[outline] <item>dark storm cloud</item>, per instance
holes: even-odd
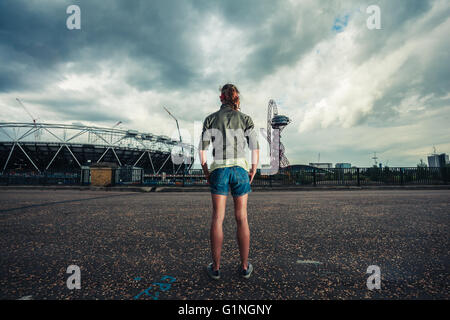
[[[4,61],[12,61],[14,68],[1,67],[0,90],[5,91],[31,86],[36,82],[29,78],[38,77],[41,85],[46,80],[45,73],[49,70],[57,71],[61,63],[73,61],[77,63],[77,69],[95,71],[98,61],[116,59],[119,63],[124,56],[141,64],[141,74],[129,77],[130,83],[141,89],[148,89],[154,86],[163,86],[168,89],[187,85],[196,75],[194,65],[196,52],[190,47],[188,30],[191,20],[189,3],[177,1],[107,1],[75,1],[81,7],[81,30],[69,31],[66,27],[66,7],[74,2],[60,2],[42,5],[38,2],[22,1],[1,1],[0,6],[0,20],[1,26],[0,41],[1,45],[0,58]],[[153,71],[146,66],[157,67],[160,73],[156,82],[145,76]]]
[[[383,50],[389,50],[396,46],[402,44],[397,42],[392,43],[391,39],[397,35],[409,32],[403,28],[410,28],[414,26],[414,20],[418,19],[427,13],[431,8],[432,0],[413,0],[409,1],[404,1],[401,5],[395,1],[382,1],[368,2],[361,6],[362,11],[358,14],[353,15],[356,18],[361,18],[361,22],[364,23],[368,16],[364,9],[373,4],[380,7],[382,30],[381,32],[374,32],[363,27],[356,41],[364,44],[360,49],[355,61],[362,62],[370,58],[374,55],[378,54]],[[434,25],[441,23],[441,19],[434,21]],[[429,28],[421,30],[419,32],[427,32]]]
[[[15,66],[7,69],[2,68],[0,78],[0,92],[27,87],[36,87],[52,81],[51,72],[59,73],[61,64],[69,61],[76,62],[76,70],[94,72],[98,67],[98,62],[104,60],[116,61],[119,66],[124,56],[138,63],[141,69],[126,76],[126,81],[140,90],[157,89],[180,89],[201,83],[210,84],[211,78],[203,79],[198,69],[200,54],[193,40],[197,37],[194,28],[211,14],[221,15],[230,26],[245,30],[249,45],[254,45],[255,49],[243,64],[239,77],[259,82],[265,75],[273,73],[278,67],[293,64],[331,29],[332,14],[327,15],[330,25],[317,23],[316,13],[292,8],[288,2],[280,3],[273,1],[140,1],[67,1],[41,4],[37,1],[23,1],[7,0],[0,3],[1,32],[0,37],[1,48],[0,55],[1,60],[12,57]],[[81,9],[81,31],[68,31],[65,26],[67,15],[65,11],[69,4],[78,4]],[[230,50],[236,50],[247,44],[231,43]],[[297,30],[298,21],[302,21],[302,28]],[[231,66],[236,62],[230,61]]]
[[[383,51],[387,52],[399,44],[388,40],[398,33],[430,10],[432,1],[414,0],[401,2],[393,1],[378,1],[372,2],[346,1],[307,3],[297,6],[290,3],[269,0],[225,1],[194,0],[190,1],[94,1],[90,0],[49,2],[5,0],[0,2],[0,60],[8,62],[0,64],[0,92],[29,89],[36,90],[63,77],[64,71],[96,74],[102,61],[109,61],[112,67],[122,65],[127,58],[136,64],[137,68],[129,67],[123,77],[123,81],[142,91],[149,90],[191,90],[208,86],[223,77],[215,74],[206,78],[202,77],[199,68],[204,62],[195,41],[199,31],[196,27],[211,15],[220,15],[227,25],[244,31],[246,43],[230,43],[230,50],[240,50],[240,46],[251,46],[253,50],[240,66],[237,77],[241,80],[256,84],[266,76],[272,74],[281,67],[294,65],[307,52],[318,43],[336,35],[332,28],[337,18],[349,15],[349,19],[361,19],[362,29],[358,41],[361,45],[356,58],[360,63]],[[441,59],[431,62],[427,70],[420,70],[424,80],[419,89],[424,95],[431,91],[441,95],[445,94],[449,83],[448,69],[442,66],[442,61],[448,61],[448,45],[443,43],[442,51],[438,54]],[[371,32],[365,29],[365,8],[373,3],[381,6],[383,30],[379,32]],[[66,7],[72,3],[81,7],[81,31],[69,31],[66,27]],[[385,106],[397,101],[397,96],[392,95],[380,98]],[[431,28],[439,24],[449,15],[444,11],[439,18],[429,23]],[[414,73],[414,62],[411,58],[403,69]],[[402,90],[400,82],[395,90]],[[69,68],[66,62],[74,62]],[[229,61],[230,66],[236,61]]]
[[[439,108],[448,105],[448,101],[440,99],[448,94],[450,86],[450,67],[444,61],[450,61],[450,42],[443,41],[433,48],[433,52],[416,52],[406,60],[398,71],[393,77],[391,85],[385,90],[382,96],[375,101],[372,113],[366,115],[361,119],[360,123],[366,122],[372,125],[385,127],[407,120],[399,117],[399,113],[395,108],[408,96],[415,95],[419,97],[432,96],[426,105],[418,105],[418,107],[425,107],[429,109]],[[382,2],[380,5],[383,10],[391,13],[382,15],[383,29],[393,31],[375,34],[367,31],[358,39],[367,43],[362,48],[356,60],[362,62],[377,54],[388,53],[407,43],[392,40],[388,38],[401,39],[402,33],[409,33],[411,28],[415,31],[408,40],[413,41],[417,38],[425,36],[437,27],[447,20],[450,14],[450,6],[439,12],[419,29],[413,29],[417,20],[424,17],[429,11],[433,1],[410,1],[406,6],[397,6],[392,2]]]
[[[117,117],[115,115],[105,111],[101,106],[93,104],[92,99],[84,98],[76,98],[72,96],[72,97],[64,99],[62,98],[42,98],[34,99],[30,98],[25,102],[28,104],[38,105],[51,110],[52,113],[56,114],[57,118],[63,120],[73,120],[73,119],[90,121],[95,122],[117,121]],[[121,115],[121,119],[124,124],[128,121],[128,117],[125,115]],[[45,122],[45,118],[40,120]]]
[[[65,22],[65,17],[56,13],[64,9],[59,3],[41,10],[38,6],[34,7],[27,1],[10,1],[6,0],[0,2],[0,59],[3,63],[0,67],[0,91],[5,91],[35,87],[43,84],[50,71],[57,62],[66,57],[70,51],[65,40],[58,31]]]
[[[330,35],[333,18],[333,10],[327,13],[319,11],[320,6],[312,6],[307,4],[302,8],[287,2],[280,3],[276,1],[221,1],[219,11],[231,26],[237,25],[245,30],[250,45],[255,47],[242,66],[241,77],[257,82],[260,81],[266,76],[271,74],[280,67],[292,65],[295,63],[319,41]],[[238,50],[240,43],[235,43]]]
[[[111,114],[106,113],[102,110],[96,110],[92,106],[88,107],[81,107],[77,106],[75,107],[65,107],[64,111],[58,112],[58,117],[62,120],[68,120],[73,121],[71,120],[76,119],[79,121],[102,122],[110,121],[117,122],[117,117]],[[127,122],[122,121],[123,124]]]
[[[137,63],[139,68],[125,76],[125,81],[140,90],[159,89],[180,89],[209,83],[216,78],[203,79],[199,71],[200,54],[193,41],[197,35],[194,27],[212,14],[221,15],[230,27],[236,27],[245,31],[248,44],[231,43],[230,49],[239,50],[240,45],[251,45],[254,49],[241,66],[238,76],[243,79],[257,82],[281,67],[293,65],[318,42],[333,35],[332,28],[336,18],[360,7],[368,6],[355,1],[346,1],[297,7],[287,2],[263,0],[233,1],[95,1],[88,0],[78,1],[46,2],[44,6],[38,1],[5,0],[0,3],[0,60],[10,61],[10,65],[0,67],[0,92],[29,87],[36,88],[54,80],[52,73],[62,72],[60,68],[62,63],[74,61],[79,72],[95,72],[100,61],[107,60],[119,66],[125,57]],[[403,5],[389,1],[379,1],[383,14],[383,27],[392,31],[430,9],[430,1],[415,0]],[[392,32],[374,35],[366,32],[365,45],[360,56],[361,61],[377,51]],[[65,11],[69,4],[78,4],[81,9],[81,31],[68,31],[65,26],[67,15]]]

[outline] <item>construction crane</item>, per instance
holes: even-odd
[[[182,139],[180,131],[179,124],[177,118],[175,118],[167,108],[163,107],[166,111],[176,122],[177,127],[179,135],[180,142],[182,143]]]
[[[32,119],[35,129],[35,140],[37,141],[39,140],[41,136],[41,132],[39,128],[38,129],[37,120],[40,118],[34,118],[34,117],[25,106],[18,97],[16,99],[19,104],[25,111],[30,117]]]
[[[179,138],[182,149],[183,159],[183,164],[184,162],[185,156],[183,144],[182,137],[181,135],[178,121],[176,117],[172,115],[170,111],[165,107],[163,107],[168,114],[176,121],[177,129],[179,134]],[[184,186],[185,174],[185,167],[183,170],[183,184]],[[180,165],[176,172],[181,168],[181,163]]]
[[[279,131],[278,159],[279,163],[279,167],[282,168],[289,166],[289,161],[285,154],[285,150],[284,146],[281,142],[281,131],[292,121],[286,116],[278,114],[278,108],[275,101],[271,98],[268,105],[267,122],[267,140],[269,143],[269,153],[271,157],[271,163],[273,155],[272,146],[272,138],[271,129],[278,129]]]
[[[111,128],[115,128],[121,124],[123,123],[120,121],[119,121]]]
[[[434,156],[438,155],[436,149],[436,148],[433,144],[433,151],[432,155]]]

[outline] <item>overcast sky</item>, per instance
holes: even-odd
[[[284,130],[282,138],[291,164],[317,162],[319,152],[321,162],[348,162],[357,166],[371,166],[374,150],[382,163],[389,161],[389,166],[414,166],[432,152],[434,144],[438,152],[450,153],[450,56],[450,0],[325,1],[309,0],[290,1],[270,0],[100,1],[0,0],[0,121],[31,121],[14,99],[18,96],[42,122],[78,123],[112,127],[117,121],[123,121],[122,128],[172,136],[177,126],[161,107],[166,106],[179,118],[181,127],[194,134],[194,122],[202,122],[205,116],[219,109],[219,87],[228,82],[234,83],[241,91],[241,110],[252,117],[257,127],[266,127],[268,99],[276,100],[280,113],[291,117],[292,123]],[[67,6],[77,4],[81,10],[81,30],[67,30]],[[368,30],[366,22],[370,15],[365,12],[369,5],[378,5],[381,10],[381,30]]]

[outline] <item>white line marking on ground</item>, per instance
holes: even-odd
[[[18,299],[16,300],[33,300],[32,297],[32,295],[27,295],[29,296],[25,296]]]
[[[321,262],[312,260],[297,260],[297,262],[295,263],[300,264],[322,264]]]

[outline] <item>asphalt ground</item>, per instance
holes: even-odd
[[[140,193],[66,190],[1,190],[0,195],[0,299],[17,299],[25,297],[38,299],[252,299],[449,299],[450,276],[449,242],[450,190],[389,190],[254,192],[250,194],[248,211],[251,234],[250,260],[256,269],[249,280],[241,279],[237,273],[239,255],[236,239],[232,200],[229,196],[224,224],[224,242],[222,260],[222,280],[214,281],[206,277],[205,266],[210,262],[209,233],[211,206],[209,192]],[[69,265],[79,265],[81,274],[81,289],[68,290],[66,283],[69,275],[66,270]],[[367,267],[377,264],[381,273],[381,289],[367,289]]]

